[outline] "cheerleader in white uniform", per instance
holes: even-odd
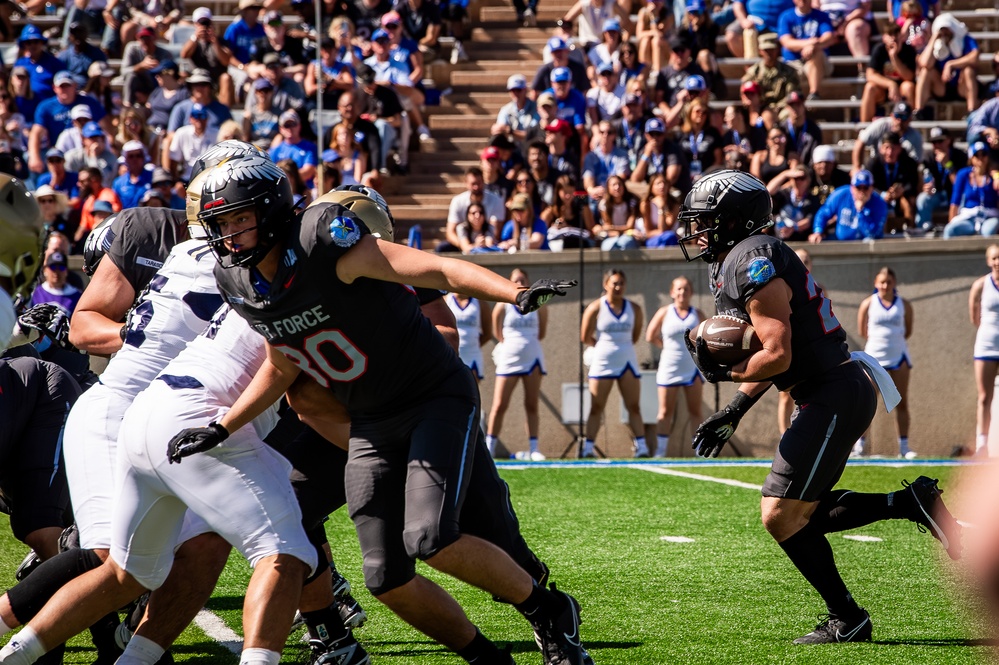
[[[459,339],[459,356],[463,363],[471,369],[478,383],[483,377],[482,370],[484,366],[481,346],[492,338],[491,307],[486,303],[482,303],[477,299],[459,294],[451,293],[445,298],[445,302],[455,317]]]
[[[591,397],[591,409],[586,424],[583,457],[593,457],[594,442],[612,386],[617,383],[628,412],[629,422],[634,438],[634,456],[647,458],[649,454],[644,435],[644,426],[640,410],[640,375],[635,346],[644,327],[644,317],[640,306],[625,298],[626,278],[622,270],[612,269],[605,274],[603,284],[604,296],[587,307],[582,317],[581,334],[583,343],[593,346],[589,371],[589,390]]]
[[[675,420],[677,399],[680,391],[684,391],[689,417],[690,436],[693,437],[693,428],[703,420],[701,406],[703,381],[683,341],[687,329],[695,329],[705,317],[702,311],[691,306],[693,291],[689,278],[682,276],[673,280],[670,293],[673,303],[657,310],[652,318],[646,332],[646,341],[661,348],[657,377],[659,405],[657,419],[657,447],[654,457],[665,457],[669,442],[669,434]]]
[[[986,255],[990,273],[974,282],[970,292],[969,305],[971,322],[977,329],[974,350],[974,365],[978,394],[976,428],[976,454],[987,454],[987,443],[995,379],[999,368],[999,245],[994,244],[988,247]]]
[[[528,457],[536,461],[545,459],[538,446],[539,416],[538,409],[542,376],[546,373],[543,354],[540,342],[546,334],[548,313],[544,308],[526,315],[520,315],[513,305],[501,304],[493,308],[492,330],[497,342],[493,355],[497,375],[491,410],[489,415],[486,442],[491,454],[495,455],[497,442],[502,428],[503,419],[518,381],[523,380],[524,388],[524,405],[529,443]],[[509,278],[526,289],[531,284],[525,271],[515,269]]]
[[[861,303],[858,313],[858,327],[860,336],[867,340],[865,352],[873,357],[886,369],[893,380],[901,396],[901,400],[894,410],[898,440],[899,456],[911,459],[917,454],[909,449],[908,438],[910,419],[907,396],[911,367],[907,342],[913,330],[913,308],[909,302],[896,293],[897,278],[891,267],[883,267],[875,276],[875,292]],[[862,437],[855,452],[861,454],[866,441]]]

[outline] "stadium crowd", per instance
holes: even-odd
[[[511,99],[499,112],[478,165],[465,171],[466,191],[452,199],[442,251],[480,252],[598,246],[606,250],[676,245],[676,215],[680,202],[700,176],[724,167],[746,171],[762,179],[774,197],[777,233],[782,239],[808,241],[877,239],[893,235],[991,235],[996,231],[999,181],[994,171],[999,136],[993,76],[978,78],[977,65],[983,53],[968,26],[927,1],[887,2],[888,20],[875,22],[872,2],[706,2],[690,0],[684,5],[652,0],[639,8],[626,2],[579,0],[558,22],[535,73],[510,75],[506,87]],[[845,103],[865,125],[851,147],[824,140],[822,125],[810,116],[809,107],[826,108],[843,98],[841,82],[827,94],[827,80],[833,73],[832,56],[843,56],[857,67],[857,96]],[[966,111],[967,132],[961,137],[951,128],[930,122],[951,101]],[[727,85],[719,64],[722,47],[745,62],[737,90]],[[469,201],[485,205],[484,219],[469,218]],[[533,212],[519,220],[517,212],[529,198]],[[529,9],[520,16],[525,25],[534,25]],[[843,150],[850,171],[837,167]],[[929,121],[921,132],[912,121]]]

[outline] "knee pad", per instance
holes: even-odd
[[[14,615],[23,625],[32,619],[50,598],[69,581],[85,573],[102,565],[102,561],[93,550],[76,548],[63,552],[39,565],[33,573],[8,591],[8,597]]]
[[[426,560],[432,557],[449,545],[453,543],[461,536],[457,530],[447,532],[440,523],[427,524],[423,523],[412,527],[408,526],[403,532],[403,538],[406,554],[412,559]]]

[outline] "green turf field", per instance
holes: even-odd
[[[975,618],[974,601],[959,585],[960,566],[949,562],[936,540],[907,521],[884,522],[830,538],[845,578],[856,598],[872,614],[875,643],[803,647],[790,642],[811,629],[824,606],[759,524],[759,493],[753,489],[629,468],[506,468],[500,470],[510,485],[526,539],[552,568],[552,580],[578,597],[583,607],[582,636],[597,664],[755,663],[974,663],[987,661],[994,652],[982,643],[991,633]],[[375,602],[363,587],[358,546],[344,511],[330,519],[329,532],[339,569],[350,578],[370,620],[357,634],[377,663],[427,664],[463,662],[403,624]],[[512,646],[517,664],[542,663],[528,625],[512,608],[492,602],[486,594],[427,573],[453,592],[488,637]],[[956,470],[946,467],[850,467],[840,485],[864,492],[898,489],[900,480],[924,474],[940,478],[943,488]],[[240,611],[249,567],[233,558],[208,607],[240,633]],[[177,662],[232,665],[237,657],[192,626],[173,649]],[[765,467],[674,467],[679,471],[760,485],[766,474]],[[4,526],[1,567],[3,585],[13,584],[13,571],[25,551]],[[309,655],[298,631],[288,640],[285,662],[306,662]],[[94,654],[79,637],[67,650],[66,663],[92,663]],[[843,535],[872,536],[882,541],[865,542],[843,539]],[[684,537],[693,542],[669,542],[663,537]]]

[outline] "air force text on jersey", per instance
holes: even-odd
[[[317,327],[322,323],[329,320],[330,316],[323,311],[323,305],[320,304],[304,311],[300,314],[296,314],[289,317],[268,322],[257,322],[252,326],[270,342],[283,337],[296,335]]]

